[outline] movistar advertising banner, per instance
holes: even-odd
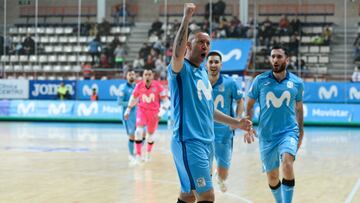
[[[360,103],[360,83],[338,82],[305,82],[304,85],[304,102],[335,103]]]
[[[252,44],[252,40],[246,39],[214,39],[211,44],[211,50],[213,51],[215,50],[221,52],[223,56],[222,63],[223,65],[222,72],[235,72],[242,71],[246,69],[250,59]]]
[[[118,96],[120,93],[120,85],[126,82],[126,80],[82,80],[84,81],[79,81],[77,82],[76,93],[77,91],[76,99],[81,100],[90,100],[90,96],[92,93],[92,89],[96,89],[97,91],[99,100],[116,100]]]
[[[61,82],[65,82],[64,83],[69,93],[70,97],[69,99],[75,99],[76,93],[76,81],[68,80],[30,80],[29,97],[31,99],[39,99],[52,100],[56,100],[58,99],[57,94],[57,90],[60,85]]]

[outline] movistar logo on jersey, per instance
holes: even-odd
[[[60,103],[59,105],[53,104],[55,103],[50,103],[48,106],[48,114],[50,115],[54,115],[65,114],[66,112],[66,107],[65,103]]]
[[[349,90],[349,95],[350,99],[360,99],[360,91],[358,91],[356,87],[351,87]]]
[[[215,98],[214,105],[216,109],[218,109],[218,105],[220,102],[220,107],[223,108],[224,108],[224,97],[221,95],[217,95],[216,100]]]
[[[88,85],[84,85],[82,91],[84,96],[91,96],[92,94],[92,89],[96,89],[98,92],[98,88],[99,89],[97,84],[92,84],[90,88]]]
[[[23,103],[20,103],[17,107],[17,114],[24,115],[26,115],[30,113],[34,113],[35,111],[35,103],[33,102],[28,103],[27,105]]]
[[[208,86],[207,88],[203,80],[198,80],[197,83],[197,89],[198,97],[201,102],[202,98],[202,95],[204,95],[206,99],[207,100],[211,100],[212,96],[212,88],[210,82],[208,82]]]
[[[280,108],[285,100],[286,100],[286,105],[289,106],[290,104],[291,95],[289,91],[285,91],[281,94],[280,98],[277,98],[274,93],[270,91],[266,95],[266,105],[269,109],[270,107],[270,103],[276,108]]]
[[[110,96],[121,96],[122,90],[123,88],[120,84],[118,87],[114,85],[111,85],[109,90]],[[125,85],[124,83],[123,85]]]
[[[93,114],[97,114],[99,110],[97,109],[99,109],[98,104],[97,102],[93,102],[88,106],[84,103],[80,103],[77,110],[77,115],[80,116],[89,116]]]
[[[141,98],[142,102],[146,103],[150,103],[155,101],[155,95],[152,93],[148,96],[144,94],[144,96],[143,94]]]
[[[328,90],[323,86],[322,85],[319,89],[318,95],[320,99],[330,99],[334,96],[337,97],[338,93],[338,89],[335,85],[331,85],[330,89]]]

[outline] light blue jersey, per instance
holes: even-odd
[[[243,95],[240,88],[233,79],[227,76],[220,75],[219,79],[217,81],[212,88],[213,88],[214,107],[225,114],[235,118],[235,114],[233,108],[233,102],[242,99]],[[233,130],[227,125],[221,123],[215,122],[214,125],[215,141],[221,141],[224,139],[231,139],[233,135]]]
[[[175,139],[179,141],[198,140],[203,142],[210,143],[214,140],[213,122],[214,106],[212,95],[212,88],[208,78],[208,75],[205,67],[201,65],[197,68],[186,59],[184,61],[182,70],[178,73],[173,73],[171,63],[168,67],[168,76],[171,99],[171,104],[172,118],[174,122],[173,133]]]
[[[271,140],[275,140],[287,133],[291,132],[298,134],[299,130],[296,118],[296,107],[295,109],[296,102],[302,101],[303,93],[303,81],[295,75],[287,71],[286,76],[282,81],[277,81],[273,75],[272,71],[267,71],[257,76],[250,87],[248,95],[249,97],[258,101],[260,109],[258,132],[260,139],[271,141]]]
[[[125,111],[128,105],[129,100],[135,87],[135,84],[131,84],[127,82],[125,83],[123,83],[120,87],[120,95],[119,95],[117,100],[119,105],[121,105],[123,108],[123,115],[121,116],[124,116]],[[132,108],[128,120],[124,120],[124,124],[128,135],[134,135],[136,127],[136,106]]]

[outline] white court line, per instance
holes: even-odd
[[[360,180],[359,178],[357,182],[350,193],[344,203],[351,203],[351,202],[353,198],[356,193],[356,192],[360,187]]]

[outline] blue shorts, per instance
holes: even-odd
[[[172,138],[171,145],[171,149],[173,157],[180,181],[181,185],[181,192],[186,193],[190,193],[193,189],[199,194],[208,191],[213,188],[211,176],[210,171],[212,165],[213,149],[213,143],[204,143],[200,141],[196,140],[187,141],[183,142],[178,141],[174,138]]]
[[[128,136],[134,135],[135,134],[136,126],[136,110],[137,109],[133,108],[130,113],[128,120],[123,120],[126,131]]]
[[[233,138],[229,139],[220,141],[216,141],[214,142],[215,154],[215,159],[217,163],[218,167],[229,169],[231,161],[233,148]]]
[[[263,172],[269,172],[277,168],[279,168],[280,164],[280,161],[284,153],[288,153],[295,157],[296,157],[298,141],[298,134],[294,132],[287,132],[289,133],[285,133],[277,139],[275,140],[270,141],[262,140],[260,139],[259,143],[260,147],[260,154],[263,168]]]

